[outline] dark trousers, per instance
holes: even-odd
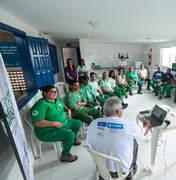
[[[150,80],[150,78],[146,78],[145,81],[142,79],[140,78],[139,77],[140,81],[145,82],[146,80],[147,84],[147,89],[151,88],[150,87],[151,78]]]
[[[130,169],[133,168],[133,172],[132,173],[135,174],[137,171],[137,166],[136,161],[137,163],[138,148],[138,144],[136,140],[134,139],[133,155],[133,158]],[[118,178],[118,176],[117,172],[110,172],[112,178]],[[128,180],[129,178],[130,180],[132,175],[131,174],[131,172],[130,172],[126,179]],[[106,180],[100,176],[99,175],[99,180]]]

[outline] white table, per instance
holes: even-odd
[[[174,114],[170,112],[168,112],[166,118],[166,119],[170,121],[170,125],[168,126],[167,127],[165,121],[161,126],[155,127],[152,128],[151,145],[151,162],[150,160],[151,164],[151,171],[155,170],[154,169],[155,159],[156,157],[157,147],[159,135],[160,134],[163,132],[168,131],[175,129],[176,129],[176,118],[175,114]],[[137,120],[136,118],[137,124],[139,121],[143,122],[145,118],[145,116],[149,116],[151,115],[151,111],[148,113],[144,114],[140,114],[140,112],[137,116]]]

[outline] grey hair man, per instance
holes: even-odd
[[[122,117],[123,113],[122,105],[120,99],[116,97],[111,97],[105,102],[104,107],[104,111],[105,117],[94,120],[89,126],[87,132],[87,136],[86,141],[89,146],[95,150],[99,152],[119,158],[121,162],[121,169],[124,174],[131,168],[133,168],[134,174],[137,170],[137,163],[136,165],[138,149],[138,144],[136,140],[137,139],[143,140],[145,135],[148,131],[150,126],[150,122],[146,120],[141,129],[136,123],[126,120]],[[112,177],[118,177],[115,167],[115,163],[112,161],[108,161],[107,164]],[[131,179],[130,174],[127,179]]]

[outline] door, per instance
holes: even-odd
[[[54,84],[54,79],[52,69],[52,65],[50,61],[50,57],[48,45],[48,40],[40,38],[30,37],[28,37],[28,41],[29,49],[30,52],[33,69],[34,76],[36,88],[38,89],[43,86],[51,84]]]

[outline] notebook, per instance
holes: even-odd
[[[145,116],[145,119],[150,120],[151,126],[152,127],[156,127],[162,125],[163,121],[164,121],[167,114],[167,111],[163,110],[162,108],[157,105],[155,105],[150,116]]]

